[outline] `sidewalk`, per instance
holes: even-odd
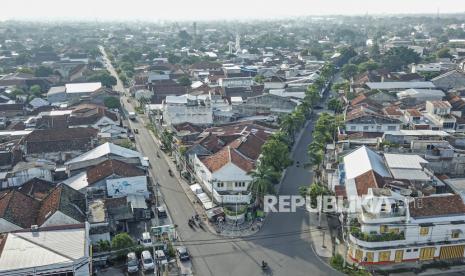
[[[321,229],[318,225],[318,213],[310,213],[310,223],[309,232],[312,244],[313,249],[317,255],[323,258],[331,258],[333,254],[332,249],[333,251],[333,245],[326,217],[323,213],[321,219]]]

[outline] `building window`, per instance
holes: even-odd
[[[396,126],[388,126],[388,131],[395,131],[396,130]]]
[[[374,253],[372,252],[366,252],[365,262],[373,262],[374,260]]]
[[[381,234],[388,233],[389,229],[387,225],[380,225],[380,232]]]
[[[218,182],[217,185],[218,188],[220,188],[224,187],[224,183],[222,182]]]
[[[362,250],[358,249],[356,249],[355,254],[355,258],[357,261],[361,261],[362,260],[363,252]]]
[[[368,129],[369,131],[369,126],[363,126],[363,130],[367,131]]]
[[[435,249],[437,248],[433,247],[429,247],[427,248],[421,248],[420,253],[420,260],[432,260],[434,257]]]
[[[408,253],[412,251],[411,249],[407,249],[406,252]]]
[[[379,258],[378,256],[379,262],[386,262],[390,261],[390,253],[392,252],[388,251],[382,251],[380,252],[379,253]]]
[[[418,252],[418,249],[413,249],[413,252]]]
[[[352,130],[356,130],[356,126],[351,126],[350,129]]]
[[[420,236],[427,236],[429,232],[429,227],[420,227]]]
[[[451,238],[455,239],[459,238],[460,234],[460,230],[452,230],[451,234]]]
[[[245,182],[235,182],[235,187],[245,187]]]

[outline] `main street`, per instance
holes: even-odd
[[[158,158],[155,153],[160,150],[148,130],[140,120],[137,120],[130,125],[139,130],[136,140],[138,147],[149,160],[152,165],[151,173],[160,184],[160,189],[174,223],[178,225],[177,231],[181,239],[186,242],[188,248],[193,258],[194,271],[196,275],[204,276],[233,275],[263,275],[260,265],[262,260],[266,261],[272,269],[268,275],[341,275],[319,259],[312,249],[308,231],[309,227],[308,213],[302,208],[293,213],[272,213],[268,215],[261,231],[254,237],[246,239],[238,239],[230,240],[215,235],[207,231],[193,230],[187,225],[187,219],[194,214],[192,203],[185,194],[183,188],[176,178],[169,176],[168,171],[168,165],[164,158]],[[291,166],[288,170],[279,191],[280,195],[298,195],[298,187],[310,184],[312,176],[308,170],[301,167]],[[306,149],[312,138],[311,133],[313,122],[309,122],[300,140],[296,144],[292,159],[303,164],[307,161]],[[105,57],[105,62],[110,73],[116,77],[117,75],[113,67],[106,57],[106,53],[101,49]],[[125,89],[118,77],[118,85],[114,87],[117,91],[125,93]],[[133,111],[132,105],[127,104],[127,98],[123,97],[123,102],[128,111]]]

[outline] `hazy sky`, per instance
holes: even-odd
[[[227,1],[217,0],[88,0],[0,0],[0,19],[42,19],[46,20],[53,19],[82,19],[155,20],[164,19],[183,20],[236,19],[285,17],[303,15],[351,14],[422,13],[436,13],[437,9],[442,13],[456,13],[465,11],[465,0],[231,0]]]

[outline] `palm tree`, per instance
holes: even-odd
[[[297,123],[299,122],[296,122],[291,114],[287,114],[282,120],[280,125],[282,130],[286,133],[291,137],[292,142],[294,142],[294,137],[295,131],[297,128]]]
[[[255,199],[254,205],[257,206],[263,207],[263,198],[266,194],[274,193],[273,183],[277,183],[280,177],[280,173],[275,171],[272,167],[268,166],[259,165],[256,170],[249,172],[252,177],[252,181],[248,188],[250,192],[251,190],[252,195]]]

